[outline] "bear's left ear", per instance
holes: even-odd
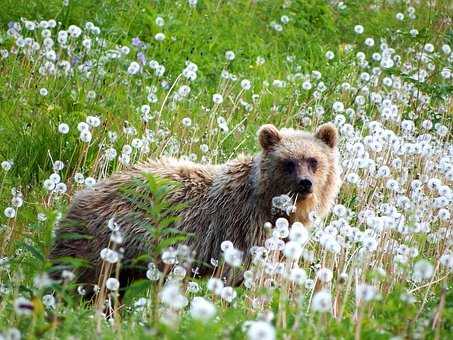
[[[270,124],[266,124],[261,127],[258,132],[258,136],[259,142],[263,150],[268,150],[280,142],[282,137],[281,137],[280,133],[276,127],[274,125]]]
[[[319,139],[332,148],[336,147],[338,139],[338,133],[337,129],[334,124],[330,123],[325,123],[318,128],[315,134],[315,137]]]

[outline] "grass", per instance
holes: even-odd
[[[200,1],[193,7],[185,1],[68,1],[2,1],[0,21],[0,161],[11,161],[11,170],[0,170],[0,210],[13,207],[15,217],[0,216],[0,241],[0,330],[5,338],[16,328],[24,338],[93,338],[155,338],[243,338],[250,334],[247,321],[267,320],[280,338],[447,338],[453,327],[452,267],[445,264],[452,252],[451,218],[440,218],[439,214],[452,212],[451,177],[452,86],[451,81],[452,56],[442,45],[453,46],[452,7],[448,0],[414,4],[415,18],[411,19],[409,6],[403,1],[346,1],[344,7],[337,1]],[[274,290],[259,281],[251,290],[243,286],[234,288],[238,295],[231,304],[207,289],[206,279],[185,277],[181,286],[186,288],[189,281],[196,281],[202,289],[197,293],[184,293],[190,302],[194,296],[204,296],[217,307],[216,317],[207,323],[195,320],[187,307],[177,311],[155,300],[145,309],[133,308],[138,297],[156,296],[166,283],[152,284],[148,279],[133,285],[125,303],[112,309],[114,317],[102,318],[94,307],[73,293],[75,284],[46,286],[36,279],[50,268],[47,257],[53,238],[56,220],[64,214],[74,193],[87,185],[74,180],[76,172],[98,180],[143,159],[168,155],[217,164],[243,153],[259,153],[256,135],[259,126],[266,123],[312,131],[325,121],[334,121],[341,133],[340,150],[344,163],[344,184],[337,203],[348,208],[347,224],[376,239],[378,248],[366,258],[364,242],[355,240],[336,254],[326,249],[315,235],[329,229],[343,217],[333,214],[313,230],[308,250],[313,251],[314,261],[300,260],[300,264],[316,287],[298,286],[276,275]],[[375,120],[405,143],[420,144],[420,135],[430,134],[432,151],[422,155],[411,150],[402,153],[386,144],[381,152],[369,144],[370,138],[380,143],[380,133],[371,122]],[[408,232],[395,226],[375,233],[375,225],[361,218],[359,213],[369,209],[378,217],[390,215],[384,205],[391,205],[406,218],[403,223]],[[57,62],[44,52],[42,30],[27,31],[24,20],[55,20],[58,24],[52,31]],[[28,57],[7,25],[12,22],[21,22],[21,36],[39,41],[39,50]],[[313,297],[322,290],[328,290],[335,305],[327,312],[312,311]],[[90,116],[100,117],[100,125],[91,129],[91,142],[82,142],[76,126]],[[166,68],[160,77],[147,65],[134,75],[127,73],[132,62],[144,57],[148,64],[153,59]],[[57,41],[57,32],[76,24],[84,31],[78,39],[69,38],[65,49]],[[355,164],[359,158],[373,160],[377,168],[389,165],[390,175],[383,178]],[[414,264],[427,259],[435,272],[421,281],[413,280]],[[356,288],[361,281],[377,289],[378,294],[366,303],[356,299]],[[67,189],[57,194],[42,186],[53,172],[58,173]],[[384,105],[372,99],[375,94],[390,99],[397,115],[386,119]],[[71,72],[46,73],[42,66],[53,67],[63,60],[70,61]],[[385,68],[372,53],[393,53],[394,67]],[[334,277],[329,283],[316,279],[319,267],[331,268]],[[197,65],[196,78],[193,82],[181,74],[189,61]],[[58,298],[53,309],[42,302],[52,289]],[[429,179],[436,178],[449,190],[430,190]],[[124,146],[141,142],[148,146],[125,154]],[[410,181],[422,180],[423,196],[415,194]],[[32,304],[28,311],[14,305],[21,296]],[[384,248],[389,239],[396,241],[398,252],[390,253]],[[396,192],[387,187],[389,177],[397,180],[401,188]],[[101,29],[98,35],[84,28],[88,21]],[[61,122],[70,125],[68,135],[57,130]],[[113,147],[118,155],[108,161],[105,151]],[[149,105],[149,120],[142,120],[143,105]],[[65,162],[62,170],[53,170],[56,159]],[[428,223],[429,231],[416,231],[420,222]],[[91,38],[91,50],[83,48],[82,39]],[[448,202],[442,207],[432,202],[443,196]],[[251,81],[251,90],[240,87],[243,79]],[[374,39],[374,46],[368,47],[363,43],[368,36]],[[356,57],[359,51],[365,53],[366,66]],[[364,25],[364,34],[354,33],[355,25]],[[214,103],[213,94],[222,94],[223,103]],[[346,110],[334,111],[334,103],[341,102]],[[366,145],[367,154],[360,154],[357,144]],[[226,51],[234,51],[235,60],[227,60]],[[160,15],[166,23],[160,28],[155,21]],[[162,42],[154,38],[160,31],[166,36]],[[413,121],[414,129],[407,130],[405,120]],[[409,198],[409,207],[405,209],[401,196]],[[335,53],[332,61],[325,58],[328,51]],[[407,254],[412,247],[418,251],[414,257]],[[142,43],[134,47],[133,38],[139,38]],[[125,45],[130,53],[117,53]],[[341,276],[343,269],[348,274],[345,283]],[[403,21],[396,19],[397,13],[404,13]],[[182,121],[190,117],[190,127]],[[353,174],[362,180],[356,184]],[[17,196],[24,202],[18,207]],[[316,114],[321,106],[325,113]]]

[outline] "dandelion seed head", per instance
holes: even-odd
[[[316,312],[328,312],[331,310],[332,306],[332,301],[331,294],[327,291],[323,290],[314,294],[312,300],[311,309]]]
[[[105,284],[107,289],[111,291],[117,291],[119,289],[120,285],[119,281],[115,278],[112,277],[107,279]]]
[[[217,313],[217,309],[215,305],[211,302],[205,298],[201,297],[194,297],[191,303],[190,310],[189,312],[193,319],[201,321],[206,322],[212,319]]]

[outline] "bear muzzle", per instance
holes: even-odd
[[[313,184],[312,180],[308,177],[300,177],[299,179],[298,177],[297,187],[297,191],[302,197],[306,197],[307,196],[313,192]]]

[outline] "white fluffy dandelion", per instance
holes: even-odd
[[[201,321],[206,322],[212,319],[216,315],[217,309],[213,303],[206,299],[202,297],[194,297],[191,303],[190,310],[189,312],[193,319]]]
[[[111,291],[117,291],[119,289],[120,285],[119,281],[115,278],[111,278],[107,279],[105,284],[107,289]]]

